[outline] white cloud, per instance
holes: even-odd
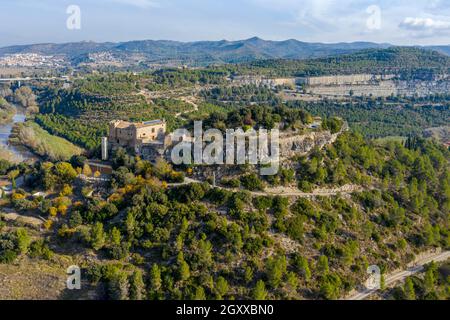
[[[450,30],[450,21],[437,20],[430,18],[417,18],[409,17],[402,20],[404,21],[400,23],[400,27],[405,29],[419,31],[442,30]]]
[[[157,2],[150,0],[109,0],[116,3],[118,3],[128,5],[136,7],[145,9],[150,8],[160,7],[160,4]]]

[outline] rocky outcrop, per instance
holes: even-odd
[[[296,156],[303,156],[309,153],[315,148],[321,149],[326,146],[335,142],[338,137],[343,131],[347,130],[347,125],[338,133],[332,134],[328,131],[312,132],[307,134],[301,135],[297,134],[283,135],[280,136],[280,155],[282,159],[287,159]]]
[[[322,85],[307,86],[306,91],[315,95],[332,96],[348,96],[351,94],[355,96],[367,96],[371,95],[375,97],[387,97],[393,95],[420,96],[420,97],[435,94],[439,94],[448,93],[450,90],[450,79],[447,79],[428,81],[415,80],[411,81],[389,80],[384,80],[371,83],[363,84]]]

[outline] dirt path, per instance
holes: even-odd
[[[359,192],[363,192],[365,188],[355,185],[345,185],[339,188],[327,189],[317,189],[312,192],[308,193],[309,192],[304,192],[298,189],[290,187],[286,187],[266,188],[265,191],[257,192],[252,192],[253,195],[260,196],[264,196],[268,195],[277,196],[275,195],[290,197],[305,197],[328,196],[335,196],[339,194],[343,195],[347,195]]]
[[[272,196],[299,197],[306,197],[326,196],[347,195],[351,194],[366,191],[363,187],[355,185],[345,185],[339,188],[329,189],[317,189],[312,192],[308,193],[295,188],[290,187],[286,187],[266,188],[265,191],[254,191],[249,193],[255,196]],[[204,183],[201,181],[186,177],[184,183],[180,183],[168,184],[173,187],[195,183]],[[218,188],[223,190],[234,191],[234,192],[241,191],[240,189],[224,188],[226,187],[216,186]]]
[[[187,114],[198,111],[199,109],[198,105],[193,101],[196,98],[192,97],[183,97],[179,99],[184,102],[193,106],[193,110],[190,110],[178,113],[175,116],[178,118],[186,114]]]
[[[443,251],[445,252],[434,253],[428,254],[416,261],[415,265],[405,270],[396,271],[390,274],[385,277],[385,281],[386,287],[392,287],[395,283],[404,281],[407,278],[424,270],[424,266],[432,262],[441,262],[450,259],[450,251]],[[379,290],[373,289],[374,290],[366,289],[359,292],[354,293],[345,299],[348,300],[362,300],[366,299]]]
[[[32,227],[41,227],[42,225],[45,221],[44,219],[31,216],[26,216],[17,214],[17,213],[12,212],[10,213],[0,213],[0,217],[1,217],[7,221],[21,222]]]

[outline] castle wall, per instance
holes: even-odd
[[[109,144],[112,149],[119,147],[135,150],[136,154],[141,155],[144,159],[153,160],[162,155],[164,151],[165,143],[166,123],[163,121],[156,120],[154,121],[136,123],[132,123],[124,121],[114,121],[110,123],[109,140]]]
[[[155,125],[150,127],[138,127],[134,133],[133,139],[137,140],[150,141],[154,141],[159,139],[162,138],[166,131],[166,126],[163,122],[162,124]]]
[[[125,128],[121,127],[117,127],[113,124],[110,125],[109,137],[109,141],[110,143],[119,145],[123,147],[125,147],[132,144],[133,140],[133,133],[130,129],[130,127]]]

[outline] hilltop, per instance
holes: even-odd
[[[65,55],[68,61],[74,65],[95,61],[91,54],[106,54],[109,60],[120,61],[126,63],[137,63],[141,62],[157,64],[173,64],[204,65],[248,62],[273,59],[306,59],[319,58],[353,53],[361,50],[374,49],[384,49],[394,47],[389,44],[380,44],[368,42],[338,43],[327,44],[323,43],[309,43],[292,39],[281,41],[269,41],[255,37],[249,39],[234,41],[223,40],[217,41],[182,42],[165,40],[145,40],[114,43],[110,42],[100,43],[88,41],[58,44],[52,43],[14,46],[0,48],[0,56],[7,54],[17,54],[32,53],[44,55]],[[448,45],[428,48],[446,54],[450,52]]]

